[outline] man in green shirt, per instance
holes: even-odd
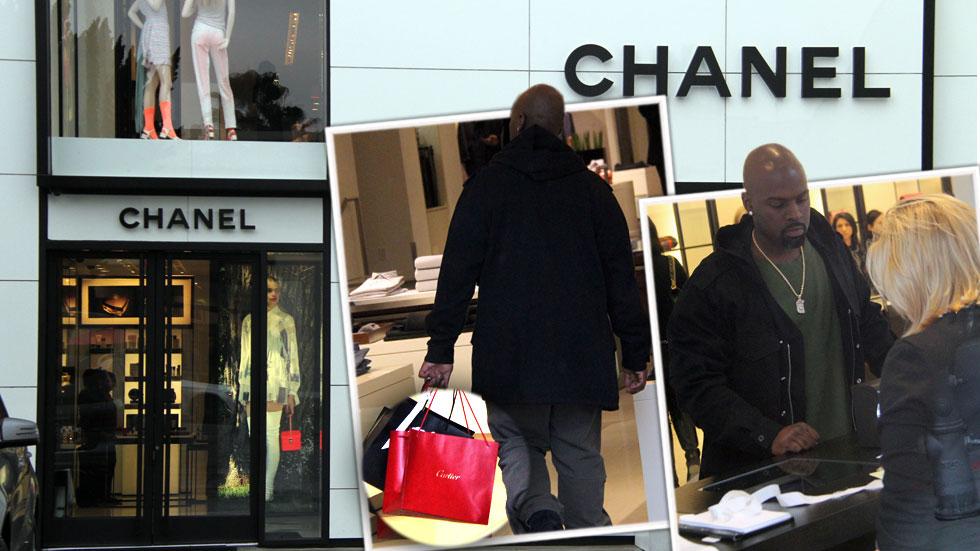
[[[668,327],[671,382],[682,405],[705,432],[701,474],[710,476],[744,467],[770,456],[806,450],[825,440],[851,432],[849,387],[865,378],[865,360],[877,371],[894,339],[877,305],[870,301],[869,289],[837,235],[823,216],[810,208],[808,182],[802,166],[791,151],[780,144],[767,144],[754,149],[745,160],[743,203],[749,214],[739,224],[720,228],[715,239],[715,251],[698,266],[679,297]]]

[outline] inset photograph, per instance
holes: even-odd
[[[366,547],[484,545],[655,531],[666,544],[668,536],[666,433],[659,418],[655,385],[646,383],[651,370],[650,328],[644,299],[639,200],[673,191],[664,98],[640,98],[565,106],[559,91],[539,84],[521,94],[508,111],[330,128],[327,137],[341,273],[349,294],[344,308],[359,466],[364,489],[364,530]],[[480,483],[456,469],[479,469]],[[441,453],[435,443],[453,443]]]
[[[653,332],[656,379],[662,382],[672,433],[673,463],[681,482],[670,500],[674,546],[721,542],[722,548],[792,548],[815,533],[823,547],[880,548],[949,548],[935,541],[966,542],[980,520],[956,517],[949,508],[956,499],[977,500],[969,468],[956,475],[942,465],[974,465],[979,455],[958,412],[974,411],[975,396],[945,387],[946,370],[956,371],[962,358],[975,358],[976,329],[972,329],[978,301],[977,169],[973,167],[808,183],[804,162],[785,144],[764,144],[750,151],[744,162],[744,188],[735,190],[640,200],[649,305]],[[948,419],[936,417],[940,411],[954,411]],[[953,499],[957,487],[971,490]]]

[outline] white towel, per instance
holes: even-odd
[[[434,269],[438,269],[441,265],[442,259],[442,255],[435,255],[431,256],[423,256],[415,259],[415,268],[419,270]]]
[[[420,281],[416,282],[416,291],[422,292],[435,291],[437,287],[437,280],[430,280],[426,281]]]
[[[417,269],[415,272],[415,281],[431,281],[438,280],[440,269],[436,268],[434,269]]]

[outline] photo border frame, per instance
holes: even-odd
[[[404,119],[328,127],[325,134],[332,213],[331,220],[340,292],[341,326],[347,366],[357,484],[361,517],[361,528],[365,551],[371,551],[374,547],[371,531],[368,501],[363,484],[363,460],[362,439],[359,420],[360,410],[353,353],[346,352],[353,348],[353,335],[350,302],[347,296],[348,281],[341,214],[335,139],[336,135],[496,119],[509,118],[510,109],[502,109],[420,118]],[[604,536],[626,535],[670,529],[672,523],[676,525],[676,520],[671,519],[670,498],[668,498],[668,520],[592,528],[587,528],[522,535],[513,535],[479,540],[466,545],[478,547]],[[631,98],[582,102],[565,105],[565,112],[570,113],[657,104],[660,112],[661,134],[664,156],[664,175],[660,175],[667,198],[675,193],[675,185],[666,96],[639,96]],[[441,548],[422,544],[384,547],[395,551],[437,549]],[[660,442],[666,447],[669,439],[662,413],[660,419]],[[663,458],[666,485],[670,487],[670,455]],[[658,388],[658,410],[665,410],[661,389]],[[637,199],[637,209],[643,200]]]
[[[978,229],[980,226],[980,166],[965,166],[953,168],[928,170],[833,179],[809,182],[808,187],[811,191],[839,187],[849,187],[893,181],[960,176],[971,176],[973,184],[974,202],[973,208],[977,217]],[[743,189],[729,189],[667,196],[640,198],[638,207],[641,217],[647,217],[648,207],[652,205],[674,204],[685,201],[701,201],[737,197],[741,196]],[[669,515],[671,548],[689,544],[690,540],[680,535],[675,492],[668,492],[667,498]],[[658,413],[662,431],[666,430],[667,416],[665,391],[663,385],[657,385]],[[653,282],[653,270],[644,269],[648,292],[647,301],[651,312],[656,311],[656,289]],[[653,346],[653,366],[657,381],[664,381],[663,359],[659,346]],[[648,255],[651,248],[649,224],[641,223],[645,267],[650,264]],[[650,316],[650,325],[652,342],[659,342],[660,334],[659,321],[656,316]],[[664,454],[668,459],[673,452],[672,442],[664,441]],[[665,466],[671,468],[671,462],[665,460]]]

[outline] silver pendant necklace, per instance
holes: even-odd
[[[790,289],[792,293],[796,296],[796,300],[795,304],[797,313],[801,315],[805,314],[805,303],[803,297],[805,286],[805,279],[806,275],[805,266],[805,255],[803,246],[800,247],[800,251],[802,263],[802,280],[800,290],[797,294],[795,287],[790,282],[786,276],[768,256],[759,245],[756,238],[753,230],[752,235],[753,243],[758,250],[785,282]]]

